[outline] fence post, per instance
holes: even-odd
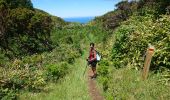
[[[154,46],[150,45],[149,45],[148,49],[147,49],[145,61],[142,75],[142,79],[145,80],[147,79],[150,66],[151,60],[155,50]]]

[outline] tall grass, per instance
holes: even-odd
[[[82,58],[77,59],[75,64],[71,66],[72,70],[68,73],[66,77],[62,79],[57,83],[51,83],[47,86],[45,87],[45,91],[43,92],[38,93],[26,92],[24,91],[22,95],[18,98],[21,100],[90,100],[89,94],[88,92],[87,79],[84,75],[83,77],[83,72],[84,72],[86,64],[85,60],[85,56],[82,56]]]
[[[105,89],[104,93],[106,97],[107,100],[112,100],[116,99],[121,100],[169,100],[170,98],[169,92],[170,92],[169,86],[167,86],[163,84],[162,85],[160,81],[161,77],[161,73],[156,74],[152,73],[150,73],[148,80],[143,81],[141,77],[141,72],[134,69],[124,68],[120,69],[114,69],[112,70],[112,74],[108,77],[108,81],[104,81],[102,80],[107,80],[107,78],[101,76],[99,79],[100,82],[101,80],[103,85],[103,89]]]

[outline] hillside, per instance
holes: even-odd
[[[55,25],[65,23],[61,18],[55,17],[41,10],[33,8],[33,6],[30,0],[21,0],[23,1],[18,0],[14,2],[15,1],[7,0],[1,0],[0,3],[0,11],[1,19],[0,17],[1,23],[0,30],[1,28],[0,43],[1,48],[0,52],[1,52],[6,55],[3,56],[10,58],[11,59],[14,57],[18,57],[26,55],[30,55],[35,53],[39,53],[44,51],[48,51],[52,49],[52,44],[50,38],[51,32]]]
[[[97,84],[98,91],[107,100],[119,99],[132,100],[156,100],[169,100],[170,98],[170,82],[170,31],[169,33],[170,25],[170,19],[169,14],[170,0],[151,0],[125,1],[118,3],[115,10],[107,13],[105,15],[96,17],[94,20],[86,24],[72,23],[65,22],[64,20],[56,16],[53,16],[39,9],[34,8],[30,0],[17,0],[13,1],[9,0],[0,0],[0,79],[0,99],[5,100],[28,99],[33,100],[42,99],[47,99],[54,100],[59,99],[66,100],[73,99],[77,100],[82,99],[88,100],[95,99],[90,94],[94,87],[89,83]],[[96,45],[96,49],[102,54],[102,59],[98,64],[97,68],[98,76],[96,80],[89,81],[89,75],[88,70],[85,70],[86,64],[86,60],[88,53],[89,45],[93,41]],[[156,49],[151,64],[148,80],[142,80],[141,76],[145,59],[145,55],[148,45],[153,45]],[[84,71],[87,73],[83,76]]]
[[[170,67],[169,63],[170,59],[169,54],[170,41],[169,24],[170,20],[169,13],[169,6],[170,4],[168,0],[162,1],[156,0],[142,1],[137,2],[121,2],[116,10],[108,13],[103,16],[96,18],[93,23],[97,23],[101,22],[101,25],[108,30],[113,30],[113,37],[108,38],[107,42],[102,43],[103,46],[100,49],[104,48],[103,53],[105,60],[101,61],[99,67],[98,71],[100,76],[99,81],[102,85],[105,94],[107,99],[112,99],[116,98],[121,99],[135,99],[139,100],[148,99],[163,99],[167,100],[170,98],[168,94],[170,90],[168,89],[169,85],[169,75],[170,75],[169,71]],[[142,81],[141,76],[145,58],[145,54],[147,49],[150,44],[156,48],[151,64],[149,77],[147,81]],[[129,10],[132,13],[127,13],[127,15],[123,12],[127,12],[127,3],[130,5]],[[122,14],[125,14],[123,16],[126,19],[122,20],[122,18]],[[126,8],[125,10],[122,8]]]

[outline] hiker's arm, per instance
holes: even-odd
[[[89,61],[90,55],[90,53],[86,60]]]
[[[89,61],[90,57],[90,49],[89,51],[89,55],[87,59],[85,59]]]

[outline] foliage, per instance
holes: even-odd
[[[17,0],[13,1],[9,0],[1,0],[0,5],[0,73],[2,73],[0,77],[0,99],[17,99],[19,90],[28,90],[32,92],[43,90],[45,85],[50,81],[53,82],[58,82],[59,79],[64,77],[70,70],[71,72],[70,64],[74,64],[75,60],[84,54],[85,48],[87,48],[86,44],[93,42],[97,43],[96,48],[103,54],[103,58],[99,65],[98,71],[99,75],[99,80],[102,84],[108,98],[106,99],[113,99],[113,97],[120,99],[147,99],[145,98],[156,99],[169,98],[169,89],[164,85],[169,83],[169,75],[170,63],[169,64],[170,58],[170,36],[169,32],[170,24],[170,19],[168,15],[160,15],[168,12],[169,1],[165,0],[140,0],[139,2],[135,1],[122,1],[116,5],[116,10],[99,17],[95,18],[95,20],[85,25],[77,23],[67,23],[58,17],[49,15],[49,14],[41,10],[33,8],[32,4],[30,0]],[[143,67],[144,57],[148,44],[154,45],[156,49],[151,65],[152,70],[157,72],[156,74],[152,74],[149,80],[143,81],[139,80],[140,75],[139,70]],[[148,81],[150,84],[145,85]],[[142,87],[148,87],[145,89]],[[151,93],[151,96],[147,95]],[[119,68],[121,69],[114,69]]]
[[[138,15],[143,16],[148,16],[146,15],[150,14],[154,15],[153,18],[154,19],[162,17],[160,15],[168,13],[169,15],[169,9],[170,1],[168,0],[132,0],[130,1],[122,1],[117,4],[116,5],[116,9],[113,11],[111,11],[101,16],[95,18],[94,21],[91,22],[91,24],[96,25],[102,26],[107,29],[114,29],[122,24],[120,23],[124,21],[125,21],[131,16],[135,13]]]
[[[160,82],[161,78],[160,76],[162,75],[161,73],[157,73],[156,75],[152,73],[149,78],[148,80],[144,81],[139,77],[141,77],[141,73],[139,71],[132,69],[125,68],[121,69],[111,69],[113,70],[109,73],[111,74],[99,74],[101,75],[99,79],[99,81],[103,83],[103,86],[105,94],[107,100],[120,99],[136,99],[140,100],[147,99],[153,100],[158,99],[163,99],[167,100],[170,98],[168,92],[169,94],[170,89],[165,85]],[[102,66],[101,66],[99,67],[103,67],[104,70],[106,68]],[[104,71],[107,72],[109,71]],[[106,80],[103,80],[104,79]]]
[[[2,82],[1,91],[6,90],[7,87],[10,91],[3,93],[3,98],[7,97],[11,97],[7,95],[11,92],[12,90],[14,94],[14,98],[18,97],[17,93],[21,91],[19,90],[28,90],[31,92],[39,91],[43,90],[45,85],[50,81],[51,82],[58,82],[59,79],[64,77],[71,69],[69,68],[70,64],[74,64],[75,60],[83,54],[84,45],[83,43],[88,39],[86,34],[95,32],[96,35],[97,33],[94,28],[90,27],[92,26],[86,27],[88,26],[83,26],[80,24],[76,24],[74,27],[74,24],[69,25],[71,24],[65,26],[60,29],[58,27],[55,31],[54,30],[50,37],[54,49],[49,52],[44,52],[41,54],[36,54],[25,56],[19,59],[12,61],[7,60],[10,64],[7,64],[6,60],[2,59],[3,63],[2,62],[3,67],[0,67],[2,69],[2,73],[4,73],[0,79]],[[4,52],[1,56],[4,58]]]
[[[44,89],[44,87],[49,80],[56,81],[61,78],[64,77],[70,68],[69,68],[67,63],[57,63],[53,57],[54,60],[49,60],[48,55],[47,58],[45,53],[44,53],[40,55],[35,55],[24,57],[22,60],[16,59],[8,65],[11,65],[9,66],[0,67],[1,76],[0,77],[0,91],[2,91],[2,93],[1,94],[3,99],[8,98],[13,99],[18,97],[17,93],[21,91],[19,90],[27,90],[33,92],[38,92]],[[55,56],[59,52],[52,52],[51,55]],[[47,66],[49,67],[46,67]],[[53,79],[55,80],[52,80]]]
[[[89,100],[91,99],[89,93],[87,86],[88,86],[87,81],[86,82],[87,77],[83,77],[83,75],[82,71],[84,71],[84,69],[86,62],[84,59],[85,59],[85,56],[77,59],[76,59],[77,61],[72,65],[68,67],[71,67],[71,71],[67,72],[67,74],[64,78],[60,80],[56,83],[47,83],[49,84],[44,87],[45,88],[45,92],[43,91],[39,93],[35,93],[23,91],[20,93],[19,98],[21,100],[26,100],[24,99],[31,100],[38,100],[36,99],[45,100],[83,100]]]
[[[56,28],[56,24],[65,24],[65,22],[60,18],[52,16],[42,10],[34,9],[30,0],[21,0],[23,1],[17,0],[13,1],[9,0],[1,0],[0,5],[0,16],[1,14],[0,22],[1,26],[0,27],[0,47],[3,52],[5,56],[11,59],[15,57],[20,57],[25,55],[29,55],[37,53],[41,53],[45,51],[49,51],[53,49],[52,42],[50,38],[51,33],[54,29],[55,26]]]
[[[169,70],[164,76],[164,73],[158,73],[160,72],[167,71],[167,68],[169,68],[169,49],[168,51],[169,45],[169,31],[166,29],[169,29],[169,24],[167,24],[169,21],[169,17],[166,15],[161,16],[159,19],[155,20],[155,16],[154,13],[152,13],[145,11],[147,12],[147,14],[140,16],[137,14],[133,15],[130,19],[125,22],[123,22],[121,26],[117,28],[114,32],[115,36],[112,38],[115,38],[115,42],[113,43],[112,54],[112,62],[108,61],[106,61],[110,63],[104,63],[104,65],[99,66],[103,68],[99,68],[98,70],[100,77],[100,79],[99,79],[103,86],[103,91],[104,89],[106,97],[108,100],[117,99],[146,99],[144,98],[156,99],[160,98],[165,99],[169,99],[169,94],[166,94],[170,91],[166,88],[170,88],[166,85],[169,85]],[[157,73],[158,74],[153,74],[146,82],[139,79],[141,77],[139,73],[137,72],[140,72],[132,69],[126,71],[125,68],[116,70],[111,68],[110,66],[113,66],[117,68],[127,67],[134,68],[139,70],[143,67],[144,57],[148,44],[152,44],[156,47],[156,51],[154,56],[152,60],[151,69],[155,71],[156,69]],[[107,58],[105,59],[110,60],[110,56],[106,56]],[[105,48],[109,48],[110,47],[104,46]],[[125,71],[121,72],[121,70],[125,70]],[[143,87],[147,87],[144,90]],[[108,71],[108,70],[113,70],[109,72]],[[105,65],[111,65],[109,66],[105,67],[107,66]],[[106,45],[110,45],[108,44],[103,44]],[[125,74],[127,75],[122,75]],[[138,77],[133,77],[136,76]],[[149,94],[151,95],[146,95]],[[153,95],[156,94],[158,95]]]
[[[128,21],[123,24],[126,24],[121,26],[116,32],[116,41],[114,45],[112,53],[113,53],[112,58],[113,56],[113,61],[119,61],[121,62],[117,62],[119,67],[125,66],[129,63],[132,64],[137,67],[142,67],[143,65],[143,58],[145,54],[148,44],[151,44],[155,46],[156,50],[155,54],[153,58],[151,68],[154,69],[160,69],[164,67],[167,68],[169,68],[169,52],[169,30],[168,32],[169,26],[169,17],[165,15],[166,16],[164,16],[156,21],[151,20],[150,17],[133,17]]]
[[[112,37],[109,37],[107,41],[102,41],[100,47],[104,56],[103,61],[99,63],[100,68],[98,68],[99,77],[99,81],[102,85],[105,93],[106,99],[110,100],[117,99],[137,99],[141,100],[146,99],[170,99],[168,92],[170,91],[169,89],[169,71],[170,67],[169,63],[170,59],[169,50],[170,43],[169,38],[170,34],[169,33],[169,25],[170,20],[168,10],[169,0],[140,0],[140,1],[132,5],[137,9],[132,11],[132,13],[127,19],[122,21],[118,21],[120,27],[114,28]],[[149,77],[145,82],[140,79],[144,61],[146,54],[145,54],[147,49],[150,44],[154,46],[156,49],[150,66],[151,70],[149,74]],[[118,13],[118,9],[96,19],[96,23],[105,23],[107,19],[111,15],[113,19],[114,13]],[[119,10],[123,4],[119,2],[118,6]]]
[[[16,91],[10,90],[8,88],[4,89],[1,88],[0,91],[0,99],[3,100],[11,100],[16,99],[17,93],[16,95]]]
[[[93,22],[94,24],[98,24],[98,23],[102,24],[102,26],[106,27],[104,28],[114,29],[120,25],[120,23],[128,19],[133,13],[134,12],[138,9],[138,6],[136,1],[129,1],[131,2],[126,1],[123,1],[119,2],[116,6],[117,8],[113,11],[109,12],[102,16],[98,17],[95,18]]]
[[[29,65],[25,64],[25,68],[21,68],[24,67],[17,64],[18,63],[20,62],[16,61],[15,61],[12,67],[13,68],[7,69],[3,69],[0,79],[0,81],[1,85],[0,85],[3,97],[2,95],[3,100],[4,99],[7,97],[8,99],[10,96],[11,100],[12,98],[16,98],[17,96],[18,90],[23,89],[27,89],[31,91],[35,90],[42,89],[42,88],[46,83],[44,79],[44,75],[43,75],[42,71],[38,70],[37,69],[32,67],[30,68],[29,69]],[[15,65],[17,66],[14,66]]]
[[[156,11],[153,13],[156,17],[159,17],[159,15],[164,14],[166,14],[168,10],[168,6],[170,5],[170,1],[168,0],[140,0],[138,4],[138,7],[141,8],[146,8],[144,7],[149,8],[146,10],[150,10],[151,9]]]
[[[68,71],[68,64],[64,62],[63,62],[59,64],[51,64],[45,67],[47,67],[47,72],[48,80],[54,80],[55,81],[59,79],[59,78],[63,78]]]
[[[10,0],[3,0],[1,1],[5,1],[8,5],[10,8],[11,9],[20,7],[25,8],[32,9],[33,7],[33,3],[32,5],[31,0],[14,0],[16,1]]]

